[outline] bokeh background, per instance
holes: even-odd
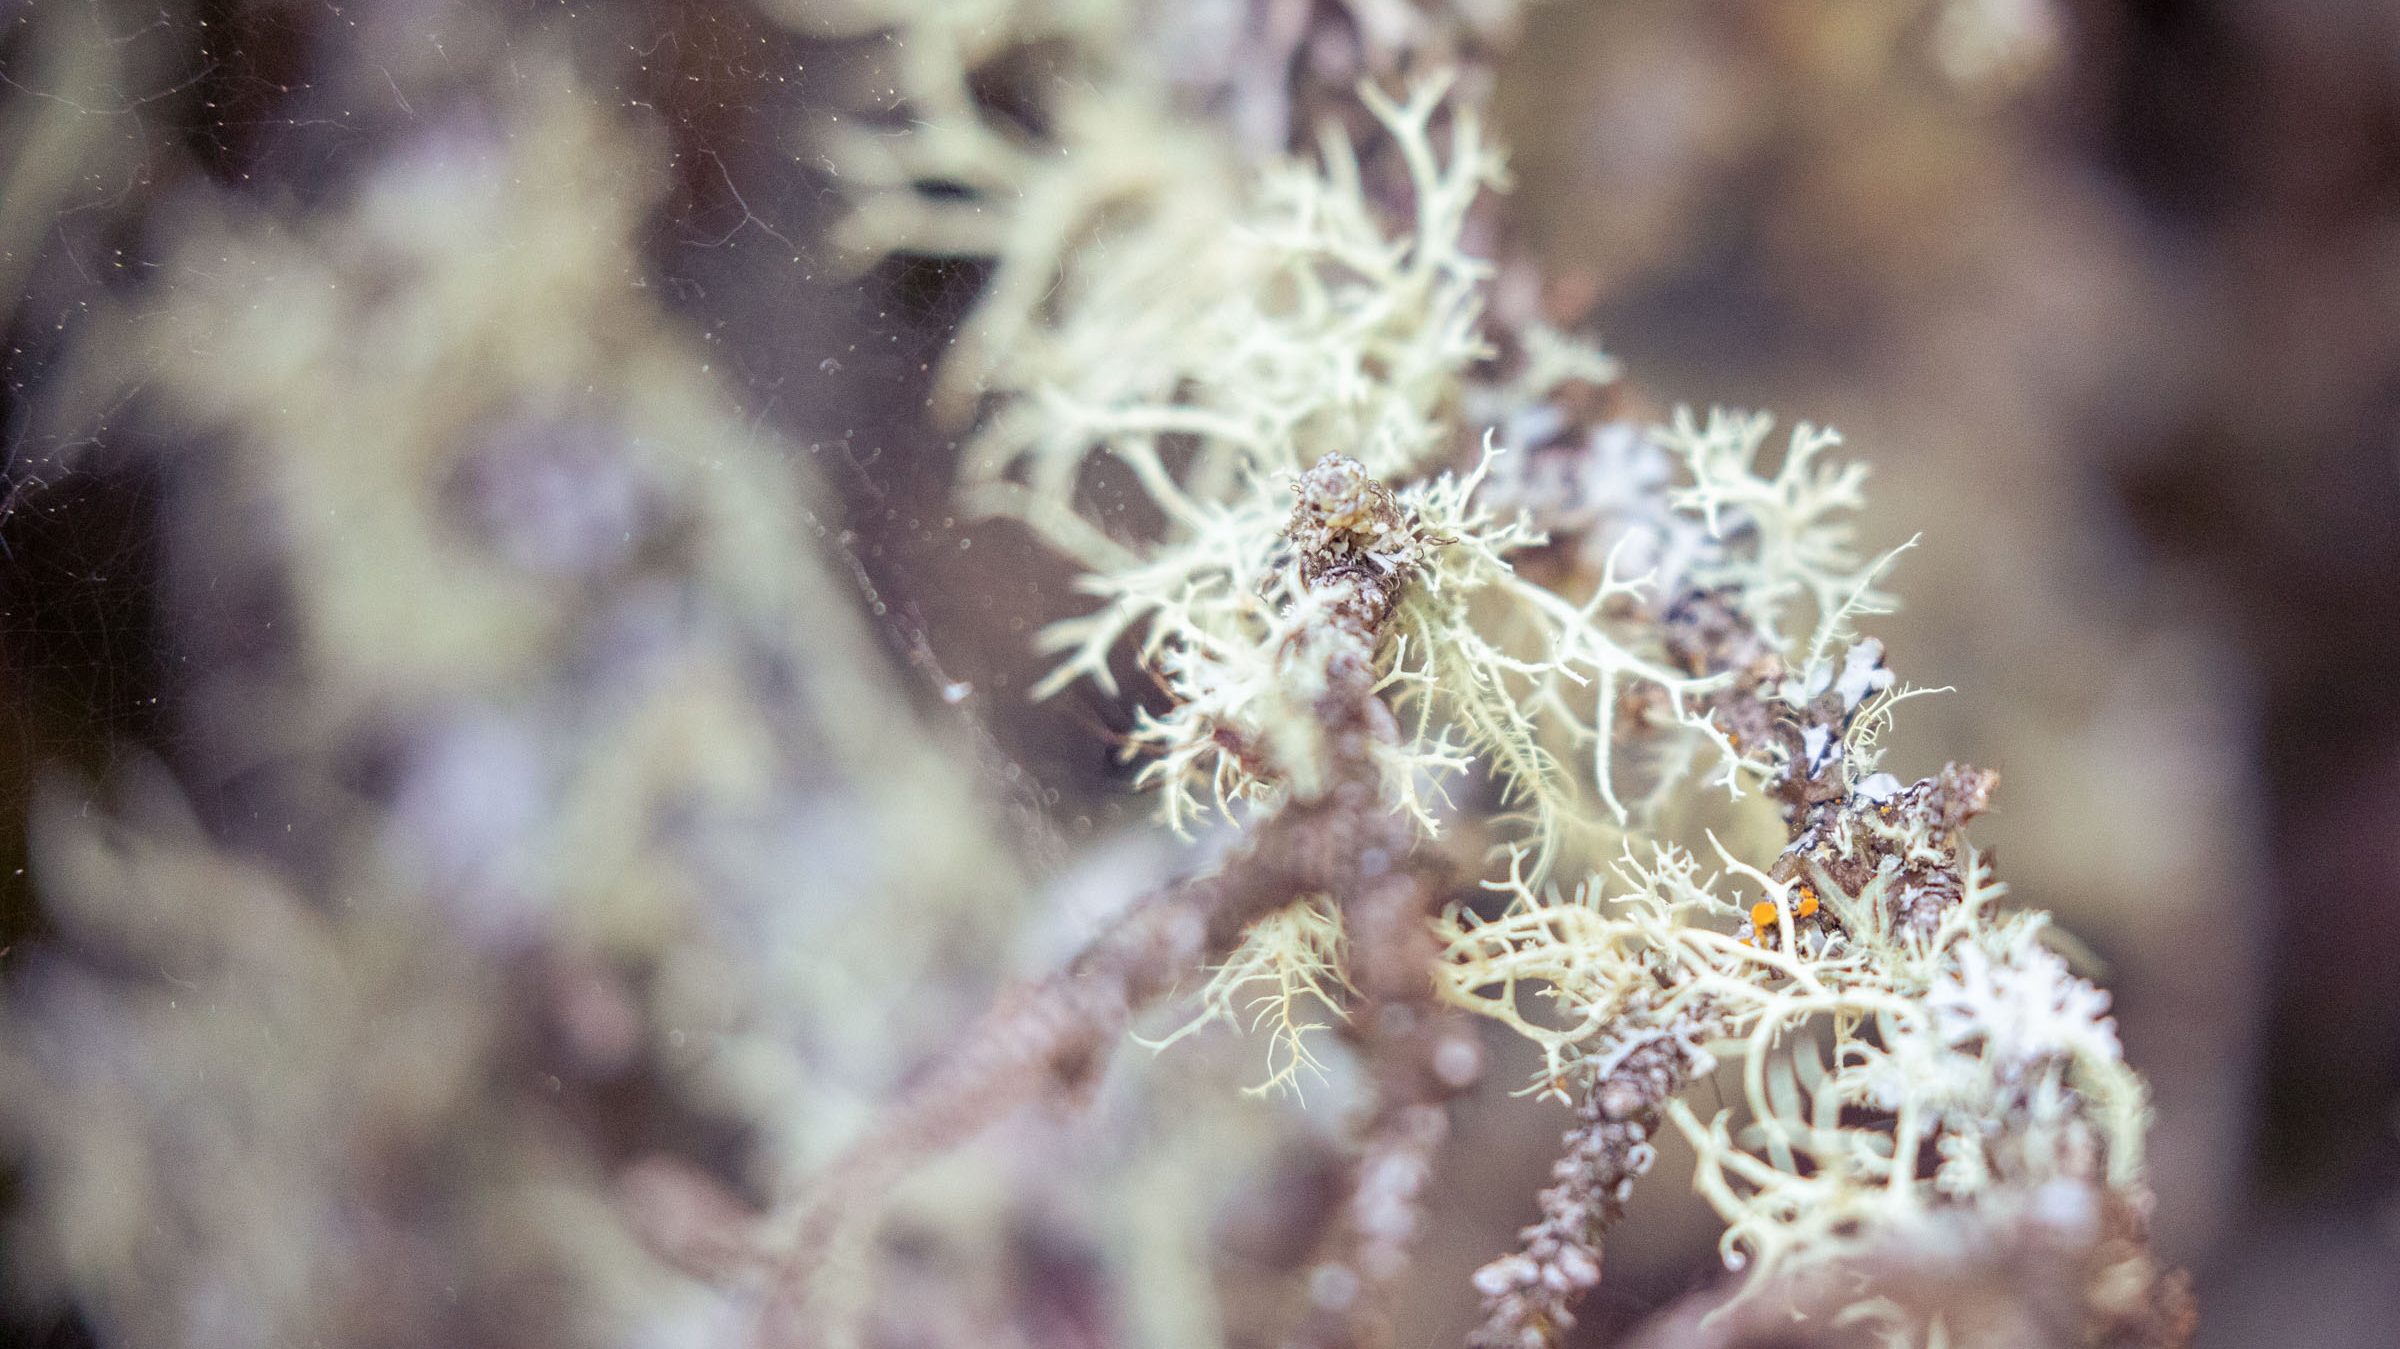
[[[0,14],[0,966],[10,1039],[7,1334],[22,1343],[237,1342],[268,1324],[210,1304],[201,1246],[356,1241],[359,1260],[447,1269],[336,1296],[293,1269],[292,1304],[375,1343],[574,1340],[539,1309],[635,1256],[562,1255],[523,1295],[473,1244],[568,1222],[532,1199],[486,1214],[484,1193],[755,1206],[763,1151],[810,1158],[1010,971],[1043,968],[1116,895],[1171,866],[1111,749],[1125,712],[1088,692],[1033,705],[1029,631],[1074,605],[1055,561],[944,504],[956,443],[924,415],[931,368],[982,278],[977,266],[898,257],[857,273],[822,242],[836,196],[808,135],[894,55],[873,38],[830,36],[802,0],[554,3],[12,0]],[[2130,1055],[2157,1092],[2158,1244],[2195,1271],[2206,1345],[2386,1345],[2400,1320],[2400,5],[2349,0],[1551,0],[1501,73],[1497,101],[1517,172],[1513,226],[1655,400],[1763,406],[1839,427],[1875,471],[1870,543],[1924,536],[1895,575],[1894,666],[1956,692],[1910,705],[1893,762],[1925,772],[1954,757],[2001,772],[2000,806],[1981,829],[2021,901],[2054,909],[2107,972]],[[1005,1256],[997,1282],[928,1256],[920,1304],[1001,1316],[1022,1344],[1178,1341],[1190,1287],[1114,1312],[1093,1281],[1124,1272],[1076,1243],[1111,1223],[1154,1272],[1180,1251],[1232,1305],[1293,1255],[1277,1201],[1326,1183],[1327,1151],[1255,1142],[1238,1050],[1115,1091],[1092,1119],[1003,1130],[960,1174],[998,1176],[971,1227]],[[296,1222],[353,1151],[238,1223],[242,1132],[192,1143],[167,1068],[263,1072],[174,989],[348,988],[233,1026],[358,1022],[354,1050],[389,1006],[486,1007],[404,1037],[453,1048],[394,1104],[309,1102],[291,1146],[432,1117],[443,1143],[376,1153],[387,1198]],[[1431,1344],[1464,1319],[1463,1273],[1507,1242],[1554,1150],[1558,1121],[1493,1095],[1465,1106],[1416,1315]],[[1591,1343],[1707,1278],[1713,1258],[1688,1198],[1650,1194],[1614,1243]],[[846,977],[754,955],[873,913],[906,953]],[[1145,1120],[1091,1194],[1031,1202],[1044,1172]],[[98,815],[185,851],[149,871],[73,822]],[[36,1214],[62,1197],[123,1212],[63,1242]],[[388,890],[417,927],[364,934],[351,906]],[[707,1311],[641,1319],[654,1343],[707,1342]],[[222,935],[242,923],[317,928],[305,953]],[[90,1135],[83,1185],[52,1186],[62,1140]],[[62,892],[149,894],[129,924]],[[763,1144],[757,1120],[815,1109],[824,1120]],[[955,1342],[923,1307],[895,1342]],[[224,900],[272,882],[288,912]],[[153,1208],[130,1176],[181,1196]]]

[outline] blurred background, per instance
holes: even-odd
[[[0,18],[0,1108],[8,1149],[5,1334],[20,1344],[346,1342],[590,1342],[682,1344],[716,1339],[729,1312],[658,1271],[828,1148],[1001,979],[1050,965],[1113,904],[1173,867],[1112,749],[1126,713],[1090,691],[1034,705],[1030,631],[1073,608],[1066,570],[1017,533],[960,520],[945,502],[956,443],[924,415],[933,364],[983,278],[977,265],[901,256],[857,272],[822,242],[836,196],[807,134],[896,57],[886,41],[831,32],[805,1],[7,0]],[[1893,766],[1989,765],[2004,785],[1981,834],[2021,902],[2054,909],[2106,970],[2130,1056],[2155,1088],[2159,1247],[2195,1271],[2206,1345],[2386,1345],[2400,1319],[2400,4],[2347,0],[1556,0],[1533,9],[1495,95],[1515,168],[1514,228],[1655,401],[1740,404],[1838,426],[1874,472],[1870,544],[1921,535],[1881,630],[1909,679],[1957,689],[1903,716]],[[1293,1258],[1287,1206],[1327,1182],[1333,1123],[1260,1125],[1240,1046],[1157,1073],[1128,1066],[1089,1115],[1014,1125],[958,1165],[901,1261],[916,1308],[881,1322],[888,1343],[1251,1343],[1243,1295]],[[1436,1344],[1465,1324],[1464,1276],[1527,1218],[1561,1123],[1491,1091],[1464,1106],[1415,1324]],[[1587,1327],[1597,1344],[1714,1272],[1709,1230],[1686,1195],[1641,1196]],[[1081,1190],[1043,1177],[1101,1155]]]

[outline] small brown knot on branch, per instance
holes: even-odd
[[[1429,548],[1453,541],[1428,533],[1412,511],[1352,458],[1330,453],[1295,480],[1296,503],[1284,533],[1296,550],[1301,580],[1308,592],[1328,607],[1338,624],[1371,640],[1397,607],[1405,586],[1425,564]]]
[[[1294,481],[1297,502],[1284,532],[1297,549],[1303,581],[1312,587],[1340,572],[1359,571],[1372,581],[1403,579],[1423,565],[1428,547],[1450,541],[1428,534],[1413,513],[1355,459],[1330,453]]]

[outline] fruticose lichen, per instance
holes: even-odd
[[[1481,70],[1463,7],[1419,12],[1413,61],[1378,64],[1366,42],[1348,89],[1293,80],[1327,116],[1267,144],[1196,130],[1169,110],[1241,93],[1141,58],[1138,4],[1079,11],[1040,139],[992,160],[1006,179],[928,195],[986,124],[939,41],[941,7],[898,3],[876,12],[915,53],[903,97],[929,120],[873,142],[844,130],[826,144],[870,167],[843,236],[863,252],[954,249],[997,258],[997,275],[940,376],[953,415],[967,422],[960,499],[1016,522],[1077,563],[1091,611],[1055,622],[1039,643],[1058,658],[1042,694],[1084,679],[1110,695],[1125,652],[1158,683],[1160,702],[1136,709],[1127,748],[1165,823],[1186,831],[1210,813],[1258,829],[1339,788],[1351,721],[1328,718],[1324,634],[1368,642],[1391,728],[1368,739],[1381,807],[1412,822],[1419,851],[1463,830],[1490,847],[1487,892],[1428,912],[1438,999],[1505,1024],[1541,1047],[1540,1092],[1581,1102],[1584,1115],[1525,1247],[1480,1274],[1490,1346],[1553,1343],[1600,1272],[1597,1239],[1668,1123],[1688,1140],[1744,1298],[1782,1297],[1895,1344],[1969,1335],[1937,1307],[1889,1299],[1862,1280],[1874,1257],[1963,1214],[1996,1230],[2033,1223],[2075,1249],[2104,1252],[2082,1305],[2093,1336],[2170,1343],[2188,1318],[2140,1245],[2146,1105],[2098,991],[2044,944],[2045,917],[2011,910],[1961,828],[1987,804],[1991,775],[1954,766],[1912,784],[1882,769],[1879,737],[1905,689],[1856,625],[1893,604],[1878,587],[1892,558],[1858,550],[1864,467],[1831,458],[1838,436],[1804,424],[1778,440],[1763,414],[1677,411],[1657,426],[1629,417],[1618,364],[1506,300],[1488,246],[1506,173],[1478,118]],[[1272,1084],[1317,1064],[1305,1033],[1393,995],[1344,994],[1365,939],[1342,901],[1296,893],[1218,964],[1201,1012],[1272,1028]],[[1318,580],[1330,556],[1398,592],[1363,625]],[[1739,1062],[1739,1106],[1704,1118],[1682,1095],[1721,1061]],[[1048,9],[998,6],[981,35],[1059,40]],[[1688,832],[1704,796],[1735,843]],[[1398,861],[1377,843],[1357,861],[1369,879]],[[1339,519],[1307,510],[1338,480]]]

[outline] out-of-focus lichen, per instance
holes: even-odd
[[[162,775],[110,808],[61,783],[36,827],[37,873],[61,941],[13,960],[0,1118],[29,1165],[25,1262],[115,1343],[681,1342],[743,1332],[755,1222],[778,1183],[813,1169],[1010,967],[1026,885],[976,795],[976,772],[900,698],[827,533],[810,470],[710,373],[707,352],[653,302],[636,244],[664,182],[661,143],[641,122],[609,116],[557,53],[518,50],[482,111],[396,141],[330,203],[304,212],[232,192],[193,192],[152,289],[108,301],[86,322],[48,412],[68,422],[134,394],[139,418],[176,436],[168,592],[239,591],[249,608],[192,604],[174,639],[200,657],[176,688],[204,800],[236,783],[249,818],[197,823]],[[976,1164],[901,1192],[899,1217],[994,1269],[1017,1232],[1013,1187],[958,1183]],[[1143,1149],[1220,1123],[1192,1108],[1088,1153],[1080,1182],[1096,1193],[1154,1170]],[[1119,1254],[1135,1264],[1193,1241],[1203,1210],[1150,1203]],[[939,1295],[993,1307],[1016,1292],[971,1280]],[[1148,1109],[1138,1081],[1115,1088],[1117,1114]]]

